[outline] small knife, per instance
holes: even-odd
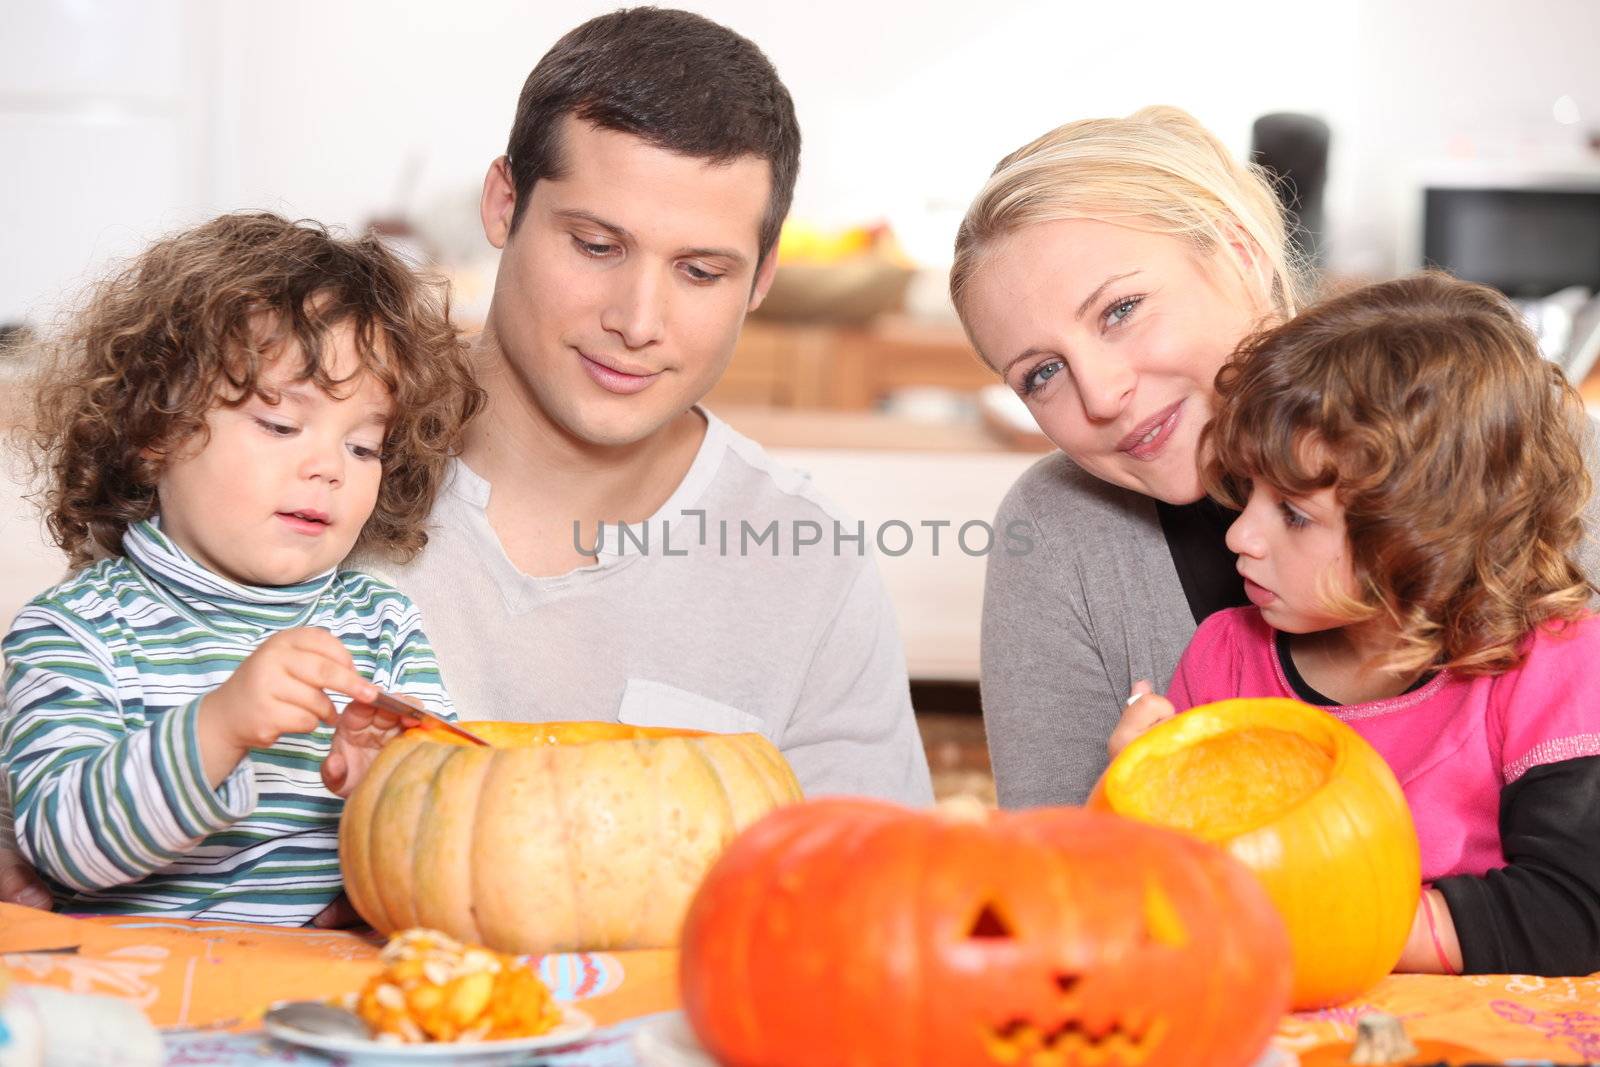
[[[409,704],[388,693],[380,690],[377,697],[367,703],[397,715],[426,720],[433,725],[445,730],[476,745],[487,747],[492,747],[489,742],[467,729],[429,710]]]

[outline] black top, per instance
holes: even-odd
[[[1275,648],[1286,679],[1295,696],[1302,702],[1322,707],[1340,707],[1343,703],[1324,695],[1309,684],[1300,673],[1292,657],[1290,646],[1290,635],[1280,631],[1274,631]],[[1402,692],[1409,693],[1423,686],[1434,677],[1436,671],[1426,671]]]
[[[1535,767],[1501,791],[1498,816],[1503,854],[1508,865],[1481,876],[1456,876],[1436,882],[1449,907],[1463,955],[1465,974],[1518,973],[1548,976],[1586,975],[1600,970],[1600,755]],[[1224,534],[1236,515],[1207,499],[1192,505],[1156,504],[1161,527],[1196,624],[1216,611],[1248,603],[1233,555],[1224,545]],[[1300,700],[1325,707],[1338,705],[1306,684],[1293,664],[1284,635],[1279,634],[1278,653],[1288,681]]]
[[[1499,824],[1502,850],[1508,865],[1481,876],[1456,876],[1438,881],[1456,926],[1463,957],[1463,974],[1518,973],[1551,976],[1587,975],[1600,969],[1600,755],[1536,767],[1500,792]],[[1329,707],[1339,705],[1306,684],[1290,656],[1288,634],[1275,634],[1278,657],[1291,688],[1303,702]],[[1431,672],[1417,679],[1408,692],[1428,682]]]
[[[1535,767],[1501,791],[1499,817],[1502,850],[1508,865],[1480,877],[1456,876],[1435,883],[1448,903],[1461,945],[1465,973],[1517,973],[1548,976],[1578,976],[1600,971],[1600,793],[1600,756],[1587,756]]]
[[[1156,507],[1162,530],[1190,610],[1197,624],[1218,610],[1248,604],[1242,578],[1236,570],[1234,554],[1224,545],[1226,530],[1239,515],[1206,497],[1194,504],[1172,505],[1157,500]]]

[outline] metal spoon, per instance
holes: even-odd
[[[279,1003],[270,1008],[263,1017],[263,1022],[272,1022],[294,1030],[327,1036],[371,1040],[372,1033],[365,1021],[349,1010],[316,1000],[299,1000]]]

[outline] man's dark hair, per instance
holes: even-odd
[[[749,40],[701,16],[681,10],[636,7],[593,18],[564,35],[537,64],[523,86],[507,150],[516,199],[511,228],[515,232],[536,181],[562,176],[561,119],[568,113],[599,128],[630,134],[658,148],[714,162],[728,162],[749,154],[769,163],[772,185],[759,233],[759,253],[764,258],[773,248],[790,205],[798,170],[800,135],[791,97],[767,57]]]

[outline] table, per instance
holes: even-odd
[[[356,989],[377,966],[378,942],[372,935],[140,917],[79,919],[0,904],[0,958],[13,981],[41,983],[80,992],[122,997],[140,1006],[158,1027],[214,1027],[167,1036],[173,1064],[326,1063],[310,1057],[298,1061],[260,1036],[256,1028],[261,1010],[274,999],[336,996]],[[1501,1059],[1547,1059],[1562,1063],[1600,1061],[1600,977],[1581,978],[1390,976],[1358,1000],[1331,1010],[1286,1016],[1274,1043],[1290,1053],[1353,1036],[1355,1018],[1370,1009],[1402,1016],[1412,1036],[1446,1039]],[[634,1067],[630,1038],[641,1022],[677,1008],[675,951],[558,954],[532,960],[559,999],[579,1002],[601,1027],[580,1046],[538,1059],[551,1067]]]

